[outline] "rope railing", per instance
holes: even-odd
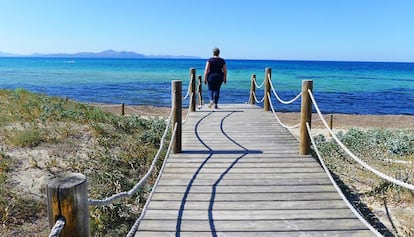
[[[49,237],[59,237],[65,225],[65,219],[63,217],[59,217],[52,228],[50,232]]]
[[[366,227],[377,236],[382,236],[372,225],[367,222],[367,221],[359,211],[355,209],[353,205],[351,204],[338,185],[334,179],[331,173],[325,164],[324,160],[323,159],[320,154],[319,150],[317,148],[314,138],[311,134],[311,129],[308,122],[307,124],[306,122],[306,127],[309,134],[310,134],[310,138],[314,148],[315,152],[320,163],[323,169],[327,175],[330,181],[336,190],[343,200],[351,210]]]
[[[337,143],[349,156],[363,167],[368,170],[380,177],[396,185],[406,188],[410,190],[414,190],[414,185],[407,183],[389,176],[375,169],[359,158],[350,151],[339,139],[336,135],[329,127],[329,126],[324,118],[312,93],[309,89],[308,91],[309,95],[313,105],[314,105],[316,111],[325,127],[327,128],[329,133],[332,137]]]
[[[301,124],[299,123],[295,125],[291,126],[285,125],[285,124],[281,122],[280,118],[278,117],[274,107],[272,103],[271,102],[271,98],[270,94],[267,94],[268,97],[270,102],[270,106],[273,114],[275,118],[281,126],[287,128],[287,129],[291,129],[298,128]]]
[[[191,93],[190,101],[189,106],[187,110],[187,112],[186,116],[182,122],[184,124],[187,120],[191,111],[191,104],[193,100],[194,93]]]
[[[263,87],[265,83],[265,81],[263,81],[261,85],[258,85],[256,80],[253,80],[254,84],[255,87],[259,89]]]
[[[127,233],[127,237],[131,237],[134,236],[148,208],[150,202],[147,200],[150,200],[152,197],[155,191],[155,189],[153,188],[150,193],[144,206],[139,217],[131,228],[128,234]],[[169,157],[170,151],[171,153],[172,145],[174,143],[170,142],[166,154],[164,158],[163,164],[159,172],[160,173],[162,173],[165,168],[167,161]],[[175,137],[177,129],[177,124],[178,123],[174,124],[173,135],[171,138],[171,142],[172,141],[176,138]],[[156,187],[159,182],[161,176],[159,175],[156,180],[154,184],[154,187]]]
[[[183,96],[183,100],[186,100],[189,96],[191,92],[191,87],[194,80],[195,82],[195,79],[194,75],[191,75],[190,78],[190,80],[187,91],[185,96]]]
[[[281,98],[276,91],[274,86],[272,82],[270,76],[269,78],[271,89],[273,93],[279,102],[283,104],[290,104],[294,102],[299,99],[302,95],[302,92],[300,92],[292,99],[288,101],[281,99]]]
[[[101,200],[93,199],[89,199],[88,201],[89,205],[102,206],[107,205],[121,198],[126,197],[130,197],[136,193],[139,189],[147,180],[150,176],[155,167],[158,160],[163,149],[165,144],[165,140],[167,136],[171,122],[172,114],[173,111],[171,111],[167,124],[167,126],[162,137],[160,142],[160,146],[152,162],[150,167],[147,172],[140,181],[138,181],[134,187],[128,191],[121,192]]]
[[[258,100],[257,96],[255,92],[253,92],[253,99],[254,99],[256,103],[260,104],[261,102],[262,104],[265,98],[264,96],[261,100]]]

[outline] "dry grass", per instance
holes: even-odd
[[[91,106],[35,94],[23,90],[9,91],[2,90],[0,94],[0,192],[0,236],[46,236],[49,230],[47,221],[45,187],[51,178],[72,172],[84,173],[89,179],[89,198],[100,199],[131,188],[147,170],[159,146],[160,138],[165,129],[165,121],[160,118],[143,118],[139,116],[128,116],[122,117]],[[138,216],[147,194],[151,187],[151,181],[131,199],[120,201],[105,207],[90,207],[91,230],[93,236],[124,236]]]
[[[323,136],[317,137],[318,148],[331,171],[336,174],[350,192],[374,213],[387,227],[395,236],[414,236],[414,193],[411,191],[386,181],[364,168],[343,152],[334,141]],[[414,130],[411,129],[401,130],[372,129],[368,130],[352,129],[347,132],[338,134],[339,138],[352,152],[371,166],[385,174],[411,184],[414,184]]]

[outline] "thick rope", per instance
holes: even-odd
[[[59,236],[63,229],[65,225],[65,219],[63,217],[59,217],[56,222],[54,226],[53,226],[49,235],[49,237],[59,237]]]
[[[263,87],[265,83],[265,81],[263,81],[261,85],[258,85],[255,79],[254,81],[253,79],[255,87],[259,89]]]
[[[259,104],[263,102],[265,98],[264,96],[261,100],[258,100],[255,91],[253,94],[254,100],[257,101],[255,102]]]
[[[382,178],[392,183],[411,190],[414,190],[414,185],[406,183],[400,180],[398,180],[383,173],[373,168],[353,154],[338,138],[335,134],[329,127],[327,123],[323,117],[322,113],[321,113],[314,97],[311,90],[308,90],[309,95],[316,110],[323,123],[330,133],[334,139],[338,144],[348,155],[362,166],[373,173]]]
[[[193,80],[193,76],[192,74],[189,84],[188,89],[186,94],[183,98],[183,100],[187,99],[190,94],[190,92]]]
[[[272,91],[275,96],[280,103],[285,104],[290,104],[294,102],[299,99],[302,95],[302,92],[298,92],[300,93],[292,99],[288,101],[286,101],[280,98],[274,87],[272,82],[269,76],[269,80]]]
[[[277,115],[272,103],[271,98],[269,92],[267,95],[269,100],[272,111],[274,116],[280,125],[285,128],[290,129],[298,128],[300,125],[300,123],[292,126],[285,125],[285,124],[281,122],[281,121]]]
[[[165,130],[160,142],[160,146],[155,156],[149,169],[142,179],[130,190],[127,192],[122,192],[109,197],[102,200],[90,199],[88,200],[90,205],[102,206],[107,205],[113,202],[118,199],[125,197],[129,197],[135,194],[139,189],[146,181],[150,176],[155,167],[163,148],[164,148],[165,140],[167,136],[171,122],[172,116],[173,111],[171,109],[171,113],[168,120],[166,129]]]
[[[372,227],[354,207],[348,200],[342,191],[333,178],[331,173],[327,167],[326,166],[324,161],[321,156],[314,140],[314,138],[311,134],[311,130],[308,122],[307,121],[306,126],[306,127],[312,143],[315,151],[322,167],[333,185],[338,193],[351,210],[358,218],[363,224],[369,228],[369,230],[378,236],[382,236],[376,229]]]
[[[190,101],[186,116],[185,119],[181,122],[184,124],[187,120],[191,111],[190,111],[192,104],[194,93],[191,93]]]
[[[127,235],[127,237],[133,237],[138,229],[139,226],[148,208],[150,201],[152,197],[155,192],[155,188],[158,184],[161,176],[160,174],[162,173],[165,168],[167,161],[169,157],[170,151],[171,151],[173,142],[172,142],[175,138],[176,131],[178,126],[177,127],[177,122],[175,125],[174,123],[174,128],[173,135],[170,142],[163,164],[159,172],[159,174],[156,180],[149,196],[147,199],[146,203],[143,208],[139,217],[131,228]]]

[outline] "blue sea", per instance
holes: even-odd
[[[302,80],[313,80],[314,86],[314,93],[322,113],[372,114],[405,114],[414,115],[414,63],[358,62],[303,61],[246,60],[226,60],[228,69],[228,83],[222,87],[220,103],[246,103],[249,98],[249,94],[251,75],[256,73],[258,84],[263,81],[266,67],[272,68],[272,82],[282,99],[289,100],[300,92]],[[54,96],[67,97],[81,102],[114,103],[123,103],[134,105],[171,106],[171,80],[183,80],[183,92],[187,91],[189,80],[189,68],[196,68],[196,75],[202,75],[206,61],[202,59],[126,59],[42,58],[0,58],[0,89],[7,89],[23,88],[32,91]],[[296,112],[300,110],[299,101],[289,105],[278,104],[274,99],[273,103],[277,111]],[[204,85],[204,98],[207,98],[207,91]],[[258,90],[258,97],[263,97],[263,92]]]

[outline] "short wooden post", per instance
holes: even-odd
[[[196,69],[194,68],[190,68],[190,79],[191,81],[190,86],[191,84],[190,93],[190,99],[191,97],[190,106],[190,111],[193,112],[196,110],[196,89],[195,91],[196,85]]]
[[[122,102],[121,107],[121,115],[124,116],[125,114],[125,104],[126,103]]]
[[[70,236],[89,236],[89,219],[88,202],[87,179],[84,175],[76,173],[53,179],[47,186],[47,200],[49,224],[52,228],[59,217],[63,217],[65,220],[65,225],[60,235],[61,237]]]
[[[202,77],[200,74],[198,77],[198,104],[200,108],[201,108],[201,107],[203,104],[202,87]]]
[[[177,80],[173,80],[175,81],[172,81],[172,111],[173,109],[172,116],[172,131],[174,131],[174,127],[176,123],[177,127],[175,135],[173,134],[175,137],[173,141],[172,149],[172,153],[176,154],[177,153],[181,153],[182,149],[182,95],[182,81]]]
[[[253,74],[251,76],[251,83],[250,98],[250,104],[254,105],[255,103],[255,98],[256,82],[256,76],[257,75]]]
[[[68,102],[69,101],[69,97],[67,95],[65,98],[65,102]]]
[[[311,125],[312,107],[312,102],[309,95],[308,90],[312,91],[313,89],[313,81],[311,80],[303,80],[302,83],[302,88],[301,121],[300,133],[299,150],[299,154],[303,155],[307,155],[310,154],[310,143],[311,145],[310,137],[306,125],[308,122],[310,127]]]
[[[334,116],[332,113],[330,116],[329,126],[332,131],[333,128],[333,124]],[[330,138],[332,136],[330,132],[329,135]]]
[[[265,71],[265,83],[264,100],[264,111],[270,111],[270,101],[268,95],[269,93],[270,95],[270,84],[271,72],[272,72],[271,68],[266,68]]]

